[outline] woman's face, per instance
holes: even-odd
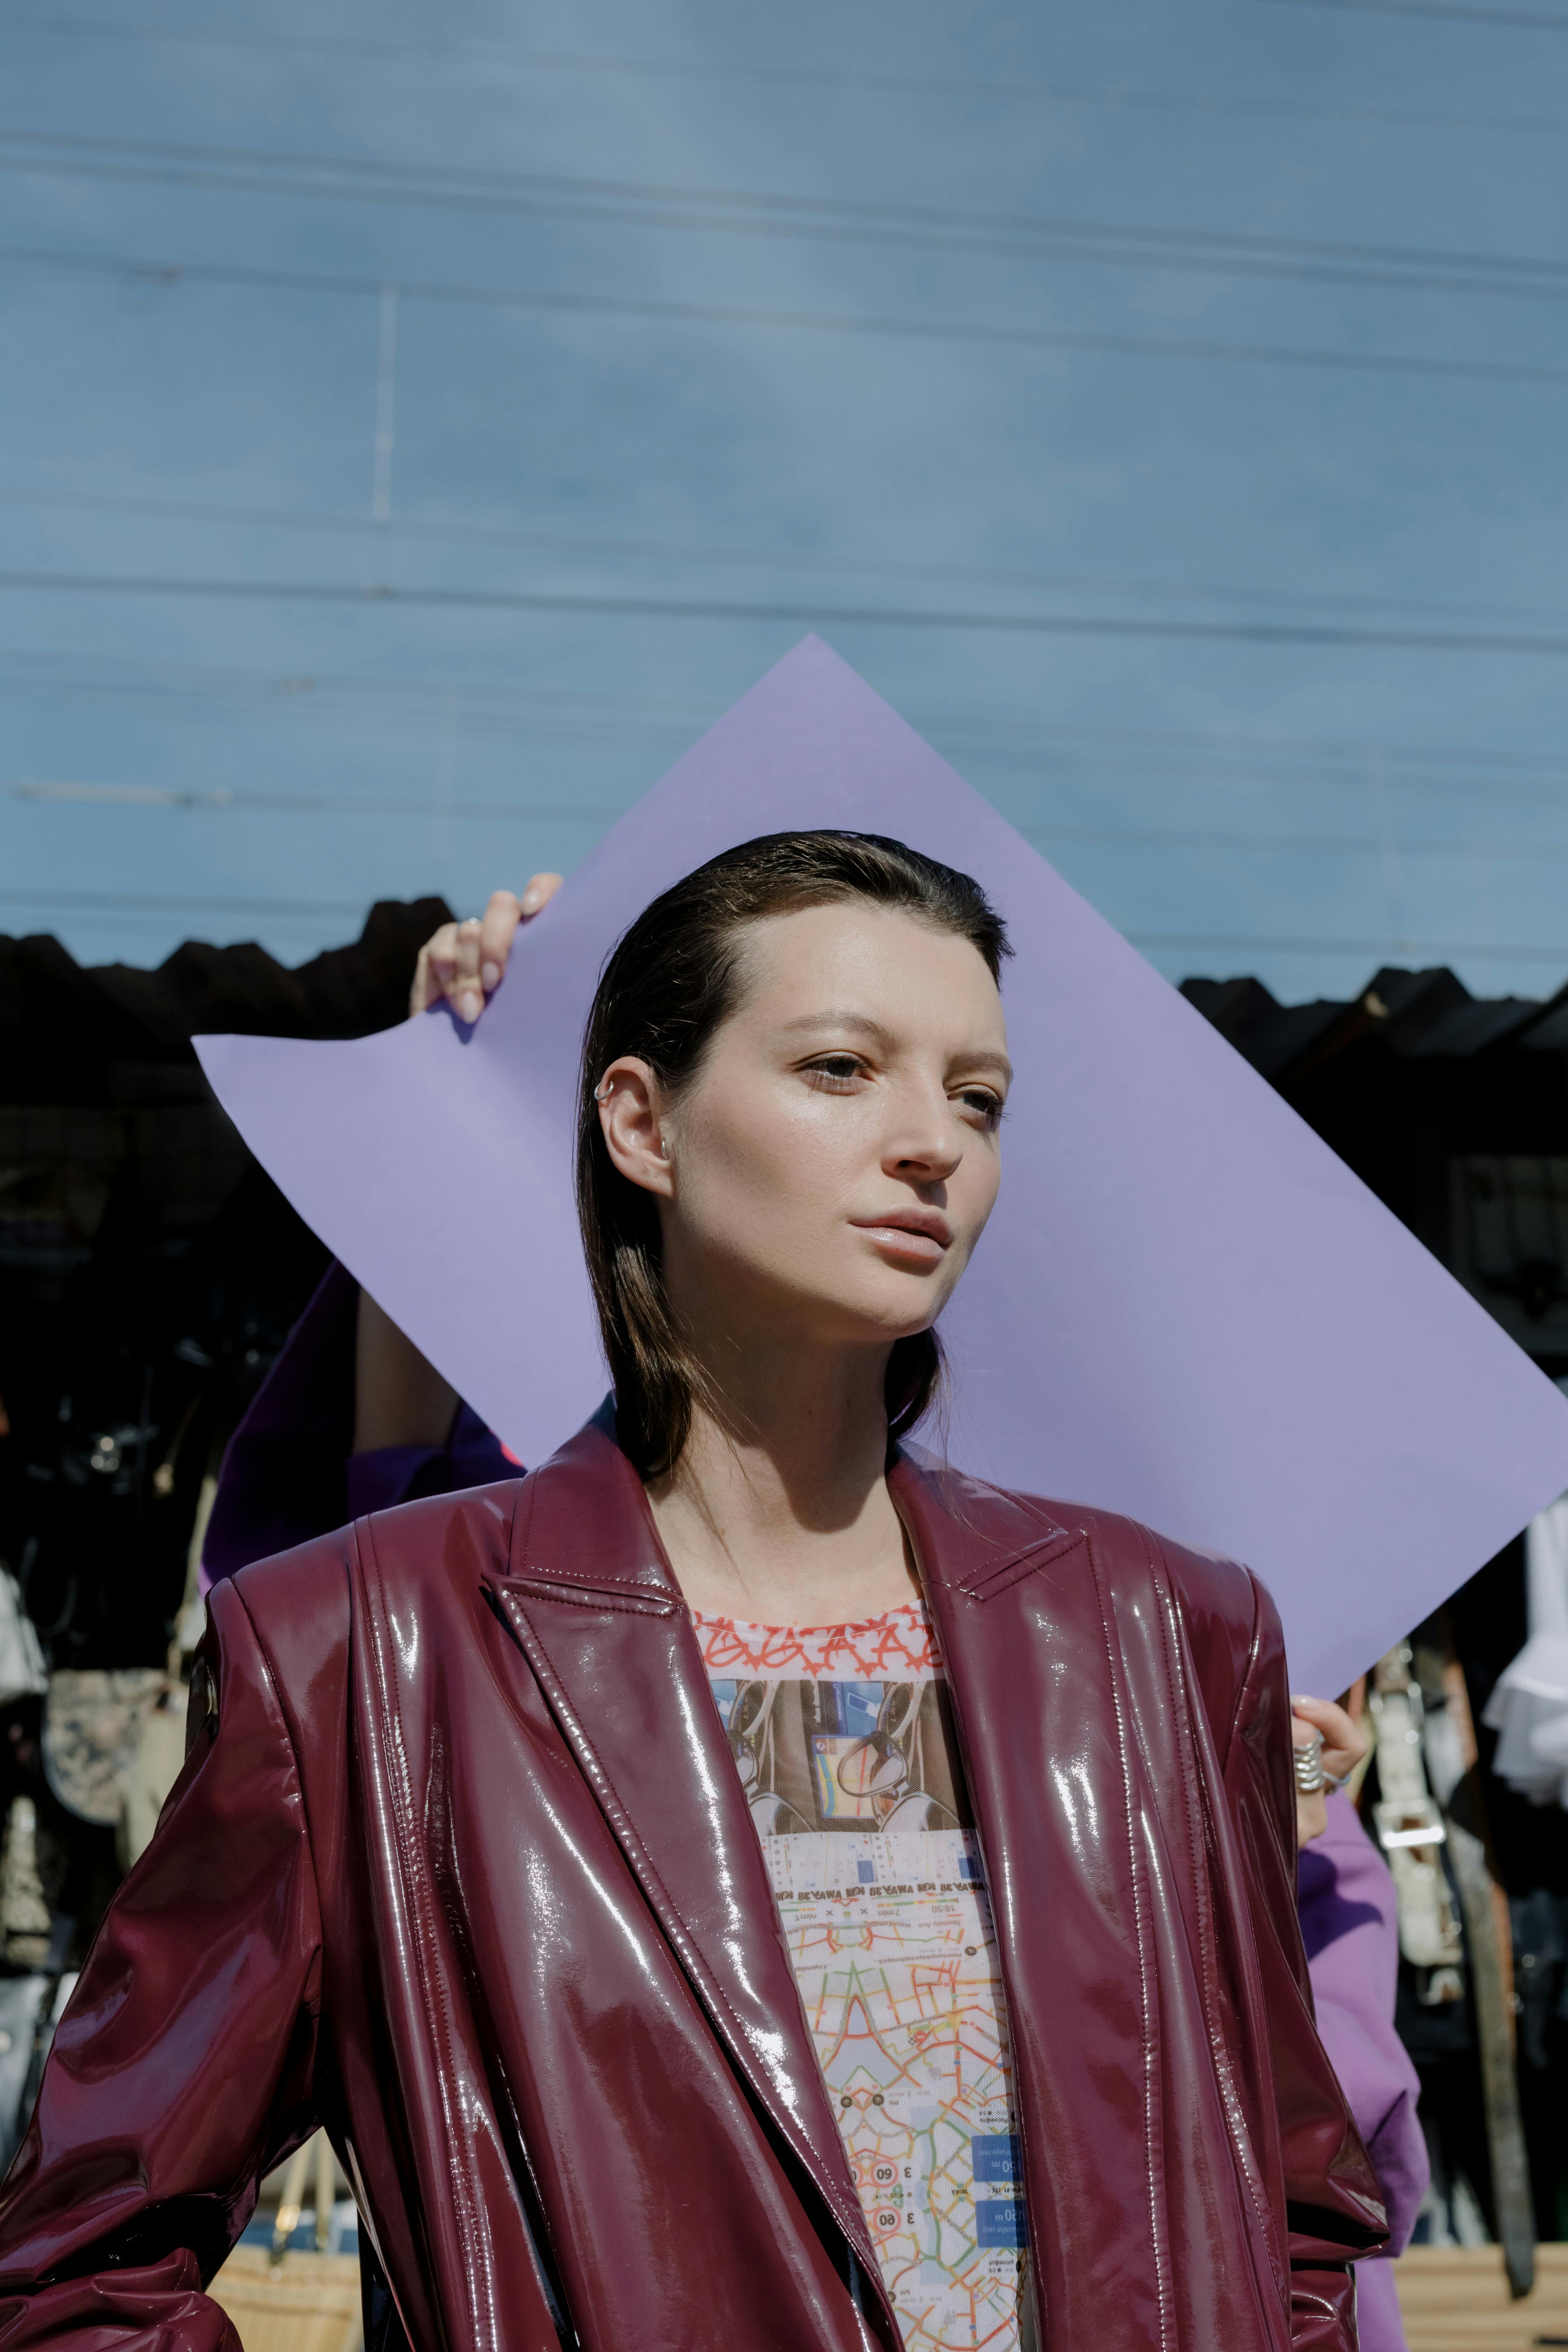
[[[738,1007],[716,1033],[694,1079],[674,1103],[663,1101],[641,1061],[615,1063],[600,1093],[606,1141],[621,1171],[659,1196],[666,1278],[673,1306],[698,1330],[830,1343],[887,1343],[927,1327],[951,1294],[987,1220],[999,1185],[999,1121],[1010,1076],[1000,993],[974,947],[901,913],[852,899],[769,919],[749,928],[742,950]]]

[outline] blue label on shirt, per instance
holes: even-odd
[[[977,2182],[1011,2183],[1021,2181],[1022,2174],[1020,2142],[1016,2135],[975,2135],[971,2141],[973,2178]]]

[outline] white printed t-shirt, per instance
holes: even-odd
[[[912,1603],[857,1624],[806,1628],[759,1627],[693,1613],[708,1675],[759,1835],[798,1988],[874,2245],[909,2352],[1028,2352],[1033,2341],[1010,2041],[990,1906],[930,1620]]]

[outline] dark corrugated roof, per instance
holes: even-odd
[[[1464,1060],[1511,1044],[1537,1051],[1568,1051],[1568,991],[1552,1000],[1474,998],[1452,971],[1441,967],[1415,971],[1387,966],[1375,973],[1356,997],[1283,1006],[1259,981],[1247,976],[1223,981],[1195,977],[1182,982],[1181,992],[1261,1074],[1276,1083],[1320,1066],[1352,1045],[1372,1037],[1400,1058]]]
[[[153,971],[121,965],[83,968],[51,937],[0,938],[0,1099],[17,1104],[89,1102],[117,1092],[117,1078],[134,1074],[129,1092],[144,1093],[149,1074],[161,1074],[166,1084],[203,1092],[190,1041],[193,1034],[219,1032],[321,1038],[353,1037],[394,1025],[405,1015],[410,978],[419,945],[451,914],[443,900],[426,898],[414,902],[379,902],[370,910],[361,939],[289,971],[254,942],[218,947],[187,941]]]

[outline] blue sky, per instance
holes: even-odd
[[[287,962],[353,935],[371,898],[440,890],[461,911],[541,865],[569,868],[664,766],[814,623],[1171,976],[1255,971],[1286,998],[1351,992],[1378,962],[1450,962],[1478,992],[1547,992],[1568,974],[1568,591],[1563,585],[1568,10],[1299,0],[1110,0],[1068,11],[939,0],[802,0],[784,16],[741,0],[278,5],[0,0],[0,926],[56,931],[81,959],[155,962],[184,937],[258,938]]]

